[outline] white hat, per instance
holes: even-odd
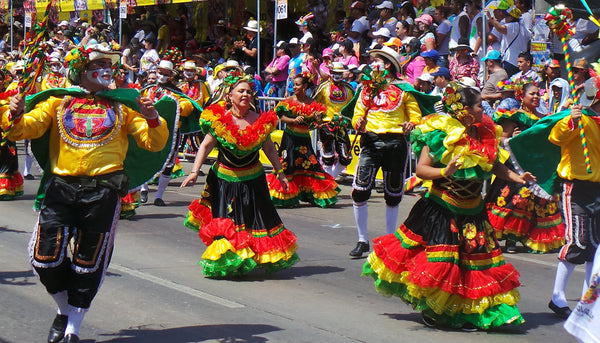
[[[22,23],[18,21],[14,21],[13,24],[16,27],[20,29],[24,28],[23,27]]]
[[[277,41],[276,48],[279,49],[284,49],[286,47],[287,43],[284,41],[279,41],[278,43]]]
[[[472,88],[478,90],[480,89],[477,86],[476,82],[473,78],[467,77],[461,77],[458,81],[459,85],[460,85],[466,88]]]
[[[288,45],[298,45],[299,43],[298,38],[294,37],[290,39],[288,43]]]
[[[161,60],[158,65],[157,68],[158,69],[166,69],[171,71],[172,72],[174,71],[173,67],[173,63],[171,61],[165,60]]]
[[[110,50],[109,48],[102,45],[96,44],[89,44],[85,47],[93,50],[88,54],[89,62],[100,59],[111,59],[111,64],[115,64],[120,61],[121,53],[117,51]]]
[[[194,61],[185,61],[182,67],[182,69],[186,70],[187,69],[192,69],[196,70],[197,68],[197,67]]]
[[[387,38],[390,38],[391,36],[391,34],[388,28],[384,27],[381,28],[377,30],[378,31],[373,32],[373,36],[379,36]]]
[[[423,72],[417,79],[428,82],[433,83],[433,76],[432,78],[431,74]]]
[[[247,24],[248,25],[243,28],[247,30],[247,31],[258,32],[259,30],[259,26],[257,21],[255,20],[249,20]]]
[[[68,22],[65,20],[61,21],[58,25],[59,27],[62,26],[69,26],[69,22]]]
[[[389,47],[385,46],[384,46],[380,49],[374,49],[369,51],[369,54],[374,56],[378,56],[382,57],[386,59],[395,66],[396,72],[400,72],[401,71],[400,62],[400,56],[396,51]]]
[[[330,70],[330,72],[338,72],[340,73],[346,71],[346,69],[343,63],[341,62],[332,62]]]
[[[227,60],[225,64],[225,68],[234,67],[240,67],[239,62],[235,60]]]
[[[374,6],[378,9],[389,9],[393,10],[394,8],[394,7],[391,1],[383,1],[380,5]]]
[[[23,70],[25,65],[23,60],[19,60],[12,66],[13,71],[22,70]]]

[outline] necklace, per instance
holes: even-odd
[[[247,116],[249,112],[250,111],[247,111],[243,114],[236,113],[232,111],[230,111],[230,112],[234,117],[242,119],[243,118],[247,117]]]

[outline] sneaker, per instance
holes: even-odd
[[[157,206],[161,207],[166,206],[165,202],[160,198],[156,198],[154,201],[154,205]]]
[[[462,331],[469,332],[475,332],[479,330],[477,327],[472,324],[467,322],[468,323],[463,324],[463,326],[461,328]]]
[[[425,325],[429,327],[435,327],[436,325],[436,321],[435,319],[428,316],[424,313],[422,313],[422,320]]]
[[[28,174],[23,177],[26,180],[34,180],[35,178],[32,174]]]
[[[140,194],[140,203],[147,203],[148,199],[148,191],[141,191]]]
[[[508,253],[513,254],[518,252],[516,245],[516,242],[511,240],[506,240],[506,244],[505,245],[507,254]]]
[[[370,250],[369,243],[367,242],[363,242],[359,241],[356,246],[349,254],[350,256],[358,258],[358,257],[362,257],[363,253],[367,252]]]

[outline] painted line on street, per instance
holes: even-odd
[[[557,262],[552,263],[554,262],[542,261],[523,256],[521,256],[514,254],[506,254],[506,253],[502,255],[505,257],[505,260],[509,260],[513,259],[525,262],[551,267],[555,269],[556,269],[557,265]],[[576,267],[575,272],[585,273],[585,272],[584,268],[580,267]]]
[[[116,264],[111,264],[109,268],[150,282],[162,286],[205,300],[229,308],[242,308],[246,307],[242,304],[203,292],[190,287],[178,284],[171,281],[160,278],[151,274]]]

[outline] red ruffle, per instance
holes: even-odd
[[[205,225],[209,223],[212,219],[212,213],[211,208],[201,203],[198,199],[194,199],[190,204],[188,208],[194,218]]]
[[[502,208],[492,205],[492,210],[488,211],[488,218],[496,233],[496,237],[501,238],[505,234],[512,234],[518,236],[518,237],[527,236],[534,225],[526,218],[531,215],[526,211],[521,211],[515,208],[510,209],[510,212],[521,212],[525,217],[522,218],[513,216],[509,213],[504,217],[494,214],[493,210],[502,211]]]
[[[250,242],[250,248],[256,253],[260,255],[266,254],[279,253],[283,253],[288,251],[296,244],[297,238],[292,232],[284,228],[283,230],[274,236],[270,237],[269,236],[261,237],[254,237]]]
[[[22,190],[24,182],[22,175],[18,171],[13,174],[0,174],[0,189],[6,190],[12,193],[13,192]]]
[[[289,187],[286,191],[281,184],[280,180],[278,178],[275,174],[271,173],[270,173],[266,175],[266,177],[269,189],[275,191],[279,193],[288,195],[291,197],[296,196],[299,192],[298,186],[294,183],[290,182],[288,183]]]
[[[321,179],[316,177],[312,177],[308,175],[294,175],[291,181],[291,183],[295,184],[300,191],[319,193],[323,192],[334,191],[338,188],[338,184],[332,176],[326,173],[321,173],[326,179]],[[308,173],[312,173],[309,170]]]
[[[214,218],[211,222],[201,227],[199,231],[199,236],[207,246],[211,245],[215,239],[219,239],[226,238],[234,247],[237,250],[248,247],[251,240],[251,235],[247,232],[243,230],[241,231],[236,231],[234,222],[229,218]]]
[[[327,109],[324,105],[316,101],[310,104],[303,103],[289,99],[286,99],[281,101],[278,106],[284,105],[283,106],[292,113],[298,116],[308,117],[312,117],[316,113],[326,113]]]

